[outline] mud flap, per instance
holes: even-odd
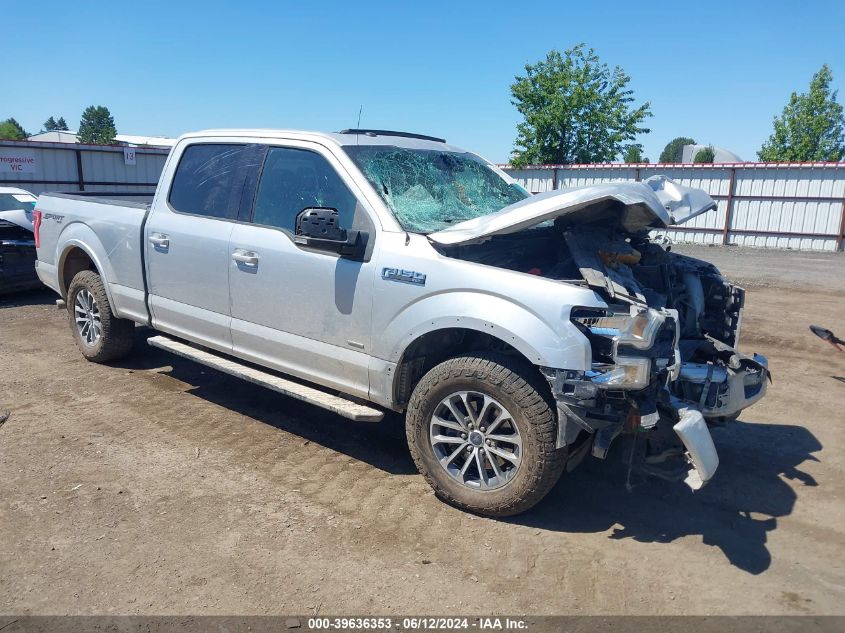
[[[692,465],[684,481],[693,490],[699,490],[712,478],[719,465],[719,459],[708,427],[702,415],[698,410],[686,408],[679,408],[678,413],[680,420],[673,428],[685,446],[688,458]]]

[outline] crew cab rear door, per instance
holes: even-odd
[[[145,229],[145,247],[149,302],[155,328],[223,351],[231,351],[229,292],[228,278],[230,258],[229,239],[239,215],[246,180],[255,174],[263,149],[259,146],[224,141],[219,142],[203,141],[176,148],[176,172],[163,174],[163,183],[170,176],[171,187],[157,195]]]
[[[292,141],[285,145],[272,145],[267,150],[255,194],[250,222],[235,224],[230,241],[229,281],[232,319],[231,326],[234,353],[238,356],[349,393],[366,397],[369,389],[368,373],[374,264],[370,261],[376,235],[373,223],[355,183],[327,148],[315,143]],[[304,209],[315,207],[337,209],[341,228],[367,231],[369,240],[365,261],[356,261],[331,253],[309,249],[294,242],[296,216]]]

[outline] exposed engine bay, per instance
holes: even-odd
[[[632,470],[670,479],[684,479],[693,490],[701,487],[713,474],[719,462],[707,427],[727,423],[764,395],[769,377],[766,358],[758,355],[746,356],[737,350],[745,290],[728,282],[712,264],[672,252],[649,237],[656,224],[624,225],[631,208],[620,200],[603,198],[581,207],[577,214],[546,215],[539,224],[513,232],[500,232],[481,241],[441,246],[444,255],[592,288],[608,304],[606,309],[572,307],[570,320],[590,342],[593,358],[592,371],[544,370],[559,406],[559,446],[570,446],[570,455],[579,458],[589,452],[604,459],[613,439],[626,432],[635,436],[630,456]]]

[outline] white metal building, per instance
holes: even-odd
[[[175,144],[176,139],[165,137],[135,135],[117,134],[115,137],[115,144],[119,145],[140,146],[167,147],[171,147]],[[42,132],[28,137],[27,141],[69,143],[79,143],[78,136],[76,132],[57,130],[53,131]]]
[[[681,163],[693,163],[697,153],[703,149],[712,148],[714,153],[714,163],[733,163],[744,162],[738,155],[726,149],[710,145],[700,144],[689,144],[682,147]]]

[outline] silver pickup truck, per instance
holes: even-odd
[[[662,177],[561,190],[532,196],[493,164],[434,137],[376,130],[349,130],[336,134],[267,130],[221,130],[184,135],[172,149],[151,205],[61,195],[40,195],[34,214],[39,278],[63,298],[72,332],[83,355],[95,363],[115,360],[131,351],[136,322],[159,331],[148,343],[358,420],[377,421],[389,410],[404,414],[409,449],[420,471],[443,500],[470,511],[499,517],[519,513],[538,503],[562,474],[590,454],[603,459],[616,436],[630,434],[629,471],[684,481],[695,490],[712,477],[719,462],[708,427],[728,422],[765,394],[767,360],[736,351],[744,294],[708,263],[673,253],[649,238],[650,233],[716,208],[710,196]]]

